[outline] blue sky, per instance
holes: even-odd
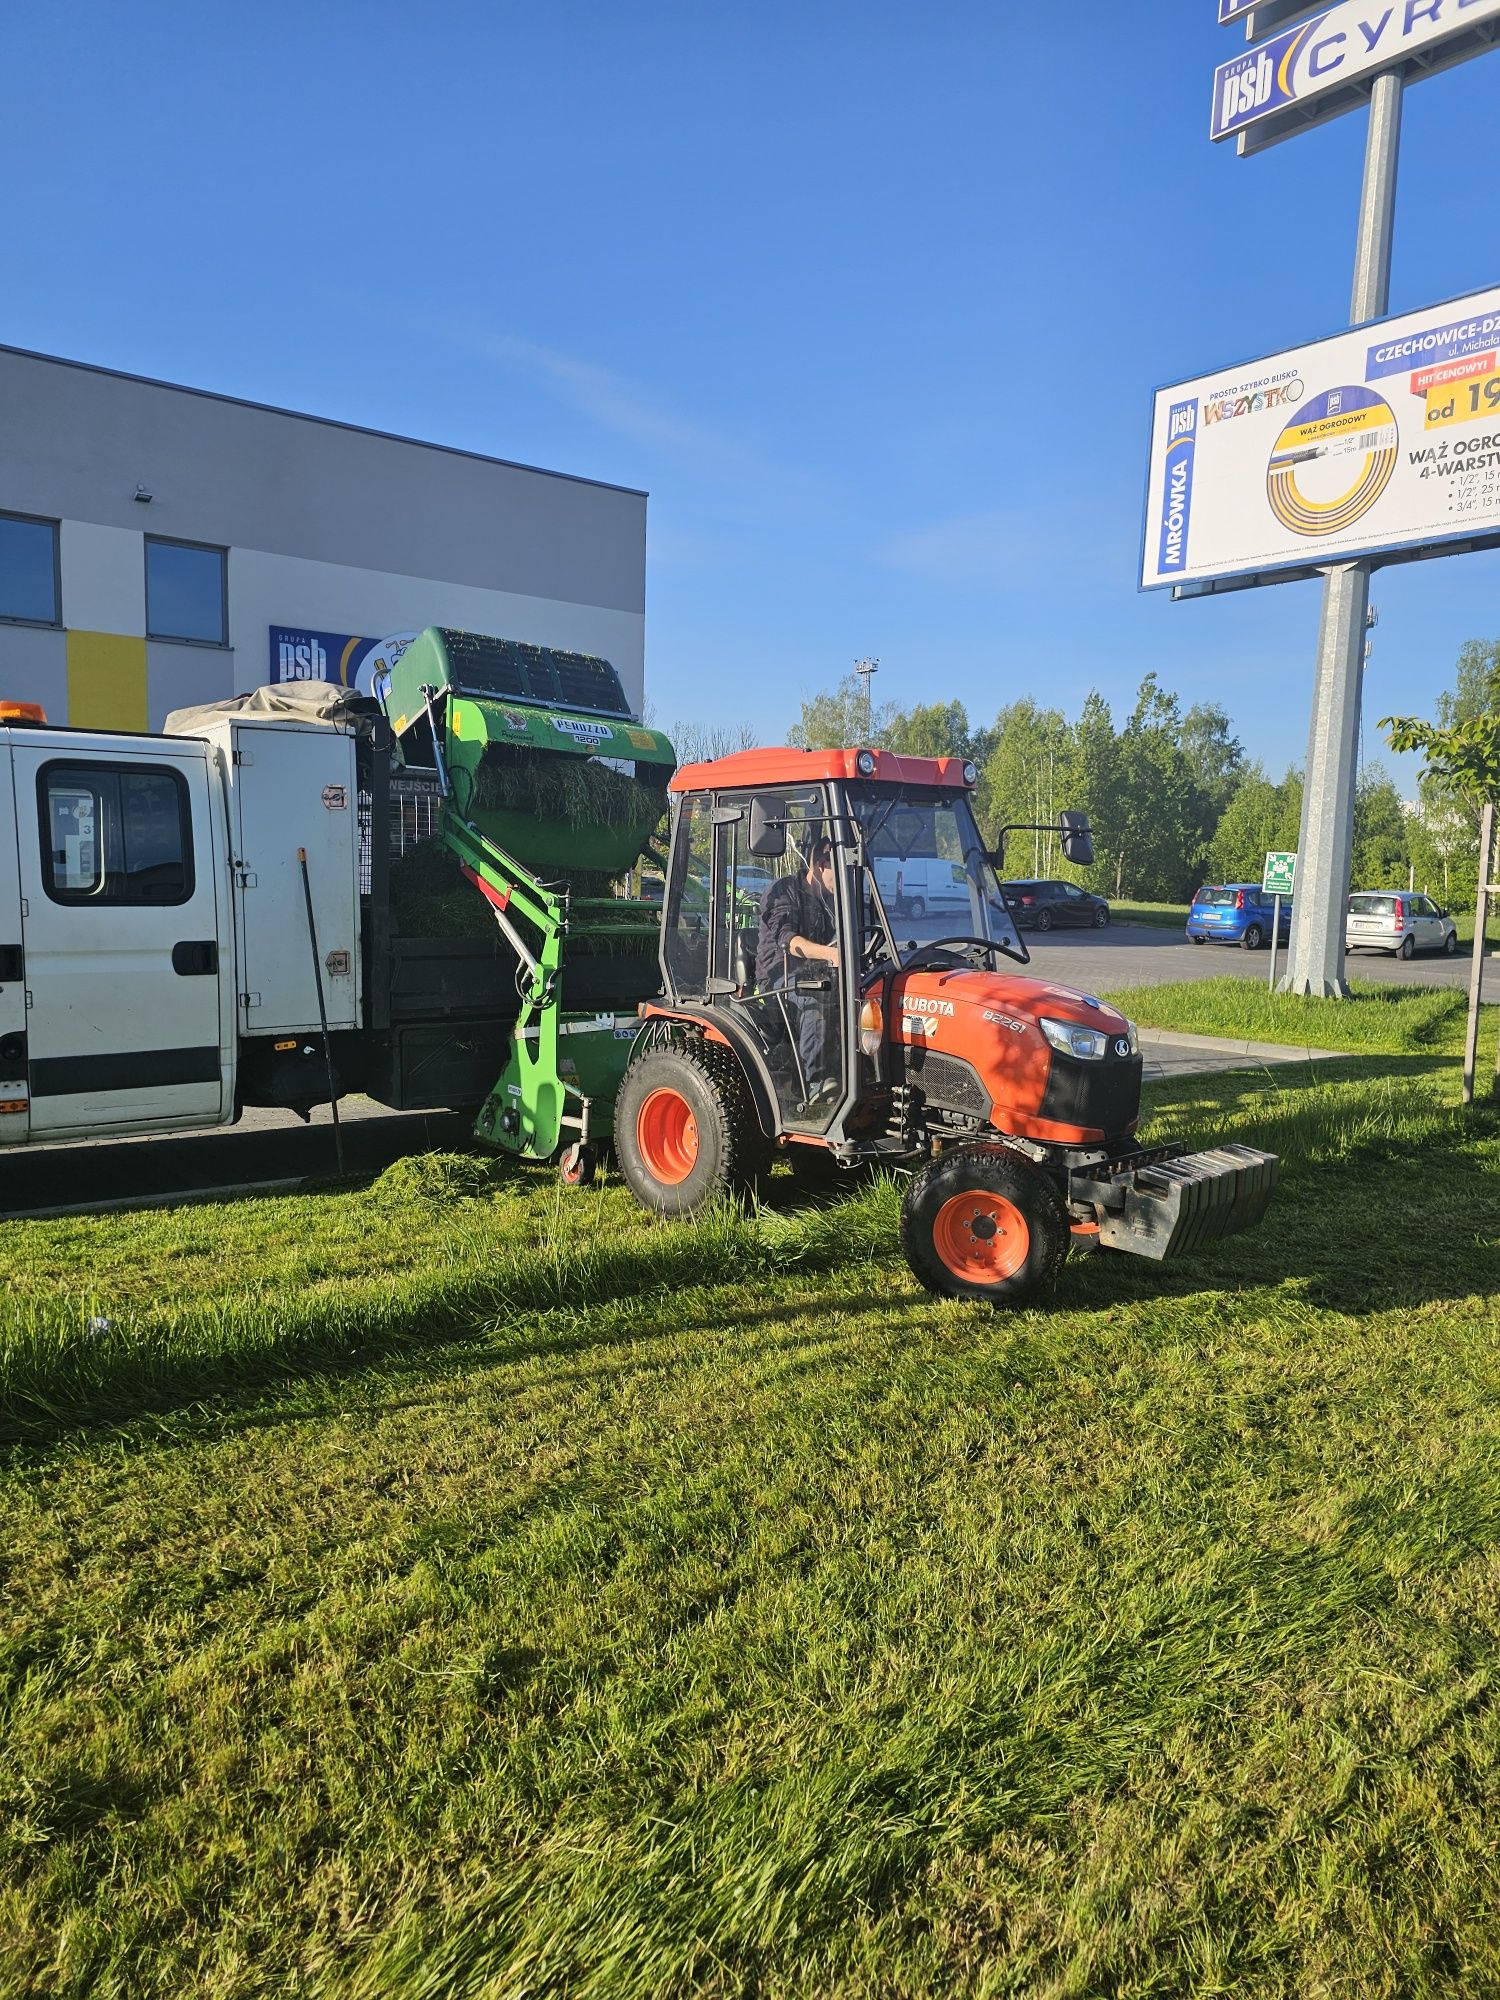
[[[1150,388],[1330,332],[1345,324],[1364,121],[1360,113],[1247,162],[1206,141],[1212,68],[1243,44],[1207,0],[1021,5],[553,0],[546,6],[261,1],[253,8],[71,0],[67,7],[11,9],[0,27],[6,201],[3,341],[650,489],[647,685],[657,715],[739,723],[779,739],[803,698],[874,653],[881,700],[962,699],[978,719],[1024,693],[1075,709],[1095,684],[1122,715],[1150,667],[1185,700],[1222,700],[1250,750],[1276,768],[1303,757],[1320,591],[1304,582],[1181,606],[1134,589]],[[1485,57],[1408,91],[1392,311],[1500,282],[1483,168],[1500,121],[1500,59]],[[1378,629],[1365,713],[1429,709],[1466,637],[1500,635],[1500,555],[1410,564],[1375,577]]]

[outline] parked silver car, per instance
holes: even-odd
[[[1349,896],[1346,917],[1346,950],[1359,948],[1383,950],[1409,960],[1417,951],[1439,951],[1451,956],[1457,951],[1457,928],[1448,911],[1435,905],[1426,895],[1412,892],[1391,891],[1387,892],[1355,892]]]

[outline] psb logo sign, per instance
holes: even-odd
[[[318,634],[297,634],[273,630],[273,677],[279,683],[327,679],[327,650]]]
[[[1186,563],[1191,512],[1198,411],[1197,398],[1171,406],[1168,414],[1166,455],[1160,521],[1158,572],[1164,575],[1183,572]]]

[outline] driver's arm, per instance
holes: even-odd
[[[793,956],[837,965],[839,961],[838,946],[833,943],[821,944],[799,934],[790,939],[788,948]]]

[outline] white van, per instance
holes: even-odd
[[[934,857],[914,856],[904,860],[891,856],[875,858],[874,866],[881,893],[890,906],[890,914],[919,920],[930,911],[970,913],[972,906],[972,882],[963,864]]]

